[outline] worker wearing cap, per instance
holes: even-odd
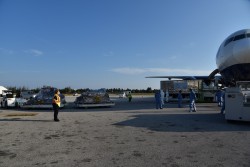
[[[59,122],[58,115],[60,104],[60,98],[59,94],[60,94],[59,90],[56,90],[54,95],[52,105],[53,105],[54,115],[54,121]]]
[[[196,107],[195,102],[196,98],[197,100],[196,95],[193,89],[191,87],[190,89],[190,96],[189,94],[190,98],[190,111],[188,112],[196,112]]]

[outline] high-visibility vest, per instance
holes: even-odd
[[[53,99],[53,103],[58,105],[60,108],[60,96],[57,94],[55,94]]]

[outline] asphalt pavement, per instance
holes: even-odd
[[[197,104],[197,112],[193,113],[189,113],[188,104],[184,104],[182,108],[178,108],[176,103],[169,103],[165,104],[163,109],[155,109],[155,103],[153,97],[148,96],[144,97],[140,96],[134,97],[130,103],[125,99],[120,99],[114,96],[110,98],[116,103],[114,107],[96,108],[75,108],[73,104],[75,97],[67,97],[68,104],[59,113],[60,122],[53,122],[53,111],[50,109],[34,109],[30,110],[18,109],[0,109],[0,167],[18,167],[22,166],[31,167],[37,166],[74,167],[150,167],[217,167],[250,167],[250,124],[241,122],[228,123],[224,118],[224,115],[219,114],[220,110],[215,103],[206,103]]]

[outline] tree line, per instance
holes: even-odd
[[[154,93],[155,91],[155,89],[153,89],[150,87],[146,88],[148,89],[132,89],[126,88],[128,89],[118,88],[108,88],[106,89],[107,93],[116,94],[118,94],[125,91],[131,91],[133,93]],[[59,89],[62,94],[73,94],[77,93],[80,94],[84,92],[90,91],[92,89],[86,88],[74,89],[70,87],[66,87],[62,89]],[[22,91],[25,91],[30,90],[34,92],[34,93],[38,93],[39,92],[41,88],[29,89],[28,87],[22,86],[24,87],[7,87],[7,89],[12,91],[14,94],[18,94]]]

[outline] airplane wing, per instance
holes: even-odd
[[[145,78],[168,78],[169,80],[174,79],[190,80],[202,80],[207,81],[211,80],[209,81],[214,80],[220,80],[222,79],[221,75],[215,75],[219,73],[219,70],[217,69],[215,69],[210,75],[206,76],[150,76]]]
[[[149,76],[145,78],[168,78],[169,80],[174,79],[190,80],[210,80],[212,79],[208,76]],[[221,76],[219,75],[215,75],[213,79],[217,79],[217,80],[221,79]]]
[[[145,78],[168,78],[169,80],[174,79],[190,80],[202,80],[209,79],[209,76],[149,76]]]
[[[211,81],[217,80],[218,81],[220,82],[218,83],[223,83],[222,79],[221,81],[222,77],[219,75],[215,75],[215,77],[214,75],[212,79],[210,76],[149,76],[145,78],[167,78],[169,80],[174,79],[189,80],[203,80],[201,81],[205,82],[206,85],[210,85]]]

